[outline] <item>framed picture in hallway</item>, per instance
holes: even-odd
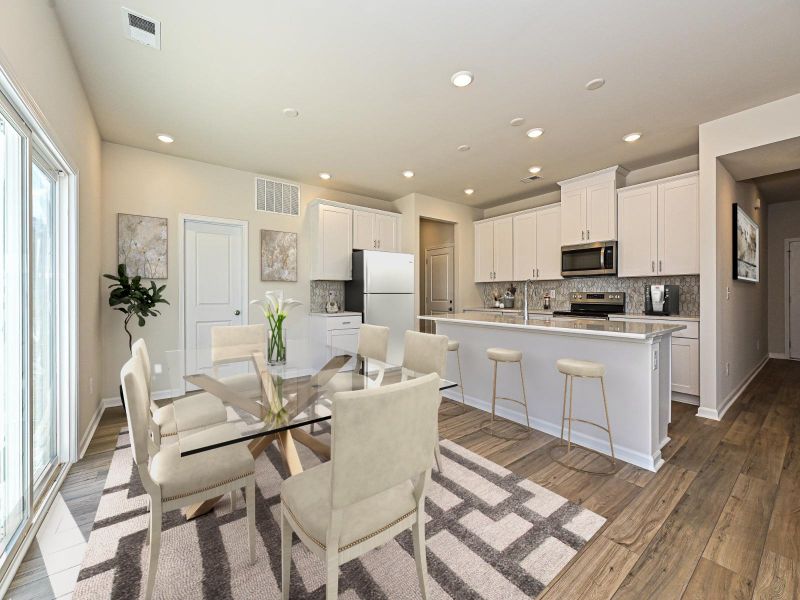
[[[278,281],[297,282],[297,234],[292,232],[261,230],[260,254],[261,258],[261,281]]]
[[[744,210],[740,205],[735,203],[733,207],[733,279],[755,283],[759,282],[759,226]]]
[[[168,279],[168,238],[167,219],[165,218],[118,213],[118,264],[125,263],[129,276],[139,276],[149,279]]]

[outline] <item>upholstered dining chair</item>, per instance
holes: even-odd
[[[389,327],[367,324],[362,324],[359,329],[358,344],[357,350],[358,354],[366,358],[374,359],[382,362],[386,361],[390,331]]]
[[[249,363],[252,359],[253,351],[264,352],[267,340],[267,324],[250,325],[219,326],[211,328],[211,358],[215,378],[241,395],[254,400],[260,400],[262,396],[261,379],[255,371],[220,377],[219,372],[221,366],[231,363]]]
[[[127,418],[133,456],[143,487],[150,498],[149,557],[144,598],[148,600],[152,597],[160,548],[160,538],[163,513],[245,488],[245,492],[250,561],[255,563],[255,462],[245,444],[234,444],[185,457],[180,456],[179,443],[160,447],[151,441],[148,434],[151,417],[145,374],[140,359],[134,355],[122,368],[120,377],[127,403]],[[235,426],[226,423],[188,434],[184,443],[196,442],[205,445],[228,439],[235,434]]]
[[[423,333],[409,330],[405,332],[403,361],[402,366],[402,377],[405,381],[411,371],[415,374],[437,373],[440,377],[444,377],[448,348],[448,336]],[[442,464],[439,444],[438,427],[438,419],[437,417],[434,454],[438,471],[442,473]]]
[[[223,401],[205,391],[174,400],[161,407],[152,400],[152,391],[151,386],[152,368],[148,349],[144,340],[140,338],[133,343],[131,354],[139,359],[142,369],[152,420],[155,425],[152,429],[155,443],[160,446],[162,438],[176,436],[179,430],[178,421],[182,432],[225,423],[227,419],[227,414]],[[177,412],[181,418],[175,417]]]
[[[293,531],[308,549],[325,563],[327,572],[326,600],[337,599],[339,566],[391,540],[401,532],[411,527],[417,573],[423,598],[427,598],[424,503],[433,461],[432,453],[439,400],[439,377],[434,373],[420,378],[377,388],[337,393],[333,399],[331,460],[285,480],[281,488],[282,598],[289,599],[292,538]]]

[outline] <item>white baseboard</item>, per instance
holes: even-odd
[[[652,471],[657,471],[664,463],[659,450],[653,457],[619,445],[615,443],[614,447],[616,458],[642,468]],[[600,438],[573,431],[572,440],[577,444],[604,454],[608,454],[608,438]],[[562,435],[560,425],[544,421],[533,417],[530,425],[535,429],[558,438]],[[496,415],[512,421],[524,425],[525,421],[524,414],[511,409],[499,402],[496,407]],[[465,394],[465,400],[468,405],[490,414],[492,405],[489,401],[473,397]],[[461,393],[457,388],[443,391],[442,396],[461,404]]]
[[[695,406],[700,406],[700,400],[699,396],[672,391],[672,401],[690,405]]]
[[[791,359],[791,358],[788,354],[784,353],[770,352],[769,354],[769,358],[787,360]]]
[[[719,421],[723,418],[725,414],[738,399],[748,386],[770,359],[770,355],[766,355],[762,359],[739,386],[728,395],[719,408],[715,409],[704,407],[698,408],[697,416]]]

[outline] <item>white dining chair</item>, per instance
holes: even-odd
[[[420,374],[436,373],[442,378],[444,377],[448,348],[448,336],[423,333],[409,330],[405,332],[403,361],[402,366],[402,379],[406,380],[410,375],[416,376]],[[438,471],[443,472],[439,443],[438,428],[438,419],[437,417],[434,454]]]
[[[150,410],[155,427],[152,428],[155,443],[161,446],[162,438],[176,436],[179,431],[187,431],[225,423],[227,419],[227,414],[225,406],[222,400],[208,393],[203,392],[176,399],[162,406],[155,403],[152,398],[152,368],[148,349],[144,340],[140,338],[135,341],[132,346],[132,355],[138,358],[141,363]]]
[[[292,538],[294,532],[309,550],[324,562],[327,571],[326,600],[337,599],[339,566],[391,540],[403,531],[411,527],[417,574],[423,598],[427,598],[427,568],[425,544],[425,497],[433,460],[432,452],[439,401],[439,378],[435,373],[420,378],[373,389],[337,393],[333,399],[331,460],[285,480],[281,488],[281,513],[282,598],[289,600]]]
[[[253,352],[265,352],[267,340],[267,324],[218,326],[211,328],[211,355],[214,377],[241,396],[255,400],[262,400],[261,380],[256,372],[247,372],[224,376],[220,376],[220,367],[229,364],[241,363],[248,366],[252,360]]]
[[[357,353],[363,357],[385,362],[387,355],[390,331],[389,327],[367,324],[362,324],[359,329]]]
[[[234,426],[226,423],[188,434],[177,444],[160,447],[151,440],[148,433],[151,416],[145,374],[138,356],[132,356],[121,369],[120,379],[127,402],[126,413],[133,457],[142,484],[150,499],[149,556],[144,598],[148,600],[152,597],[158,562],[163,513],[197,503],[245,488],[250,563],[255,562],[255,462],[245,443],[229,445],[185,457],[180,457],[180,445],[185,444],[196,446],[217,443],[233,438],[238,434]]]

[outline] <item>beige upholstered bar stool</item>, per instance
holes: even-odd
[[[460,408],[457,403],[448,405],[442,404],[442,414],[454,415],[463,414],[466,408],[465,395],[463,385],[463,379],[460,361],[460,343],[456,340],[448,339],[448,345],[447,347],[448,353],[455,352],[456,356],[458,371],[458,380],[462,401],[462,405]]]
[[[521,351],[496,347],[487,349],[487,356],[493,363],[492,417],[489,423],[489,427],[481,426],[490,434],[497,437],[509,437],[509,439],[520,439],[519,436],[508,436],[502,435],[495,429],[496,405],[497,400],[504,400],[523,405],[525,409],[526,421],[527,427],[525,431],[526,437],[530,432],[530,425],[524,379],[521,362],[523,354]],[[522,396],[522,400],[518,399],[501,396],[497,396],[497,376],[499,363],[516,363],[519,368]]]
[[[600,363],[568,358],[557,360],[556,365],[559,372],[565,375],[564,396],[562,412],[561,440],[563,446],[564,432],[564,423],[568,422],[568,432],[567,455],[571,449],[571,436],[572,422],[577,421],[586,423],[607,432],[611,451],[612,463],[616,464],[613,442],[608,413],[608,409],[604,383],[605,366]],[[574,377],[583,378],[592,378],[599,379],[602,395],[606,426],[590,421],[573,417],[573,381]],[[567,417],[567,388],[569,384],[569,417]]]

